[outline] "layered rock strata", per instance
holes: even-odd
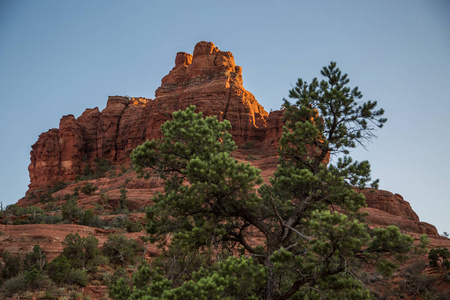
[[[115,96],[109,97],[106,107],[101,113],[98,108],[88,109],[77,119],[71,114],[62,118],[58,129],[52,129],[40,135],[38,141],[32,146],[30,170],[30,190],[47,188],[59,181],[72,181],[86,168],[95,168],[94,160],[102,158],[117,164],[129,163],[132,150],[147,139],[158,139],[161,135],[160,126],[171,117],[172,112],[193,105],[206,116],[216,116],[221,120],[229,120],[232,126],[231,132],[237,145],[243,145],[249,142],[263,143],[268,132],[268,138],[265,145],[274,145],[279,137],[275,135],[280,132],[279,112],[272,118],[256,100],[254,96],[243,87],[242,68],[236,65],[232,53],[221,51],[212,43],[200,42],[195,47],[193,55],[181,52],[176,55],[175,66],[162,80],[161,85],[155,92],[156,99],[130,98]]]

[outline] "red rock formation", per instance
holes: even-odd
[[[84,150],[84,154],[86,157],[82,160],[92,162],[97,156],[97,132],[98,122],[100,118],[100,112],[97,107],[93,109],[86,109],[82,114],[77,120],[80,125],[82,129],[82,134],[84,138],[85,143]]]
[[[47,184],[51,184],[60,177],[60,162],[61,152],[59,142],[59,129],[50,129],[50,130],[41,134],[37,142],[32,146],[31,157],[31,162],[28,168],[31,182],[29,186],[30,190],[40,187],[46,187]]]
[[[266,131],[268,114],[256,100],[252,94],[244,89],[242,78],[242,68],[235,65],[234,58],[231,52],[220,51],[213,43],[201,42],[195,46],[193,56],[186,53],[178,53],[175,62],[175,67],[162,80],[161,86],[155,91],[156,99],[146,107],[148,123],[147,128],[147,139],[158,135],[160,126],[167,118],[160,120],[161,116],[169,114],[175,110],[182,109],[195,103],[198,111],[203,112],[204,116],[218,116],[220,120],[230,120],[232,127],[231,132],[236,143],[241,145],[250,141],[263,141]]]
[[[420,222],[419,218],[415,212],[412,209],[409,202],[405,201],[401,195],[392,193],[388,191],[382,190],[365,189],[361,191],[365,195],[368,208],[365,209],[369,214],[368,220],[377,227],[382,226],[394,225],[405,231],[431,235],[438,235],[437,229],[432,225],[424,222]]]
[[[84,140],[81,127],[72,114],[64,117],[60,120],[59,133],[60,159],[59,172],[65,177],[59,178],[63,181],[68,181],[77,176],[80,172],[81,163],[84,153]]]
[[[95,169],[95,159],[104,158],[116,164],[126,164],[130,162],[129,156],[134,148],[148,139],[158,139],[161,135],[160,128],[163,123],[169,120],[173,111],[183,109],[190,105],[196,105],[198,111],[202,111],[205,116],[217,116],[221,120],[227,119],[231,122],[234,139],[239,146],[249,142],[261,143],[270,129],[270,141],[264,144],[274,147],[282,124],[276,120],[282,115],[278,111],[270,120],[272,128],[267,126],[268,114],[250,92],[246,91],[242,84],[242,68],[235,65],[232,53],[220,51],[213,43],[201,42],[195,46],[193,55],[185,53],[178,53],[175,59],[175,67],[162,80],[161,85],[155,92],[156,96],[154,100],[143,98],[129,98],[117,96],[109,97],[106,107],[101,113],[97,108],[87,110],[77,119],[70,115],[62,118],[59,129],[53,129],[41,135],[36,143],[32,146],[31,161],[29,168],[31,182],[29,186],[30,190],[54,185],[57,181],[73,181],[85,167]]]
[[[109,234],[113,231],[79,225],[67,224],[60,224],[56,225],[48,224],[5,225],[0,224],[0,230],[3,234],[0,237],[0,253],[7,249],[12,255],[25,255],[25,253],[31,252],[35,244],[39,245],[44,249],[48,261],[52,260],[61,253],[64,247],[62,243],[69,233],[77,233],[83,237],[92,235],[98,239],[101,246],[107,239]],[[149,255],[154,255],[160,252],[154,244],[147,244],[146,247]],[[128,237],[139,241],[139,237],[146,234],[142,232],[137,233],[123,233]]]
[[[366,198],[367,206],[378,209],[386,212],[390,214],[415,221],[419,221],[419,217],[417,215],[412,209],[409,202],[405,201],[402,196],[398,194],[394,194],[388,191],[382,190],[364,189],[362,192]]]
[[[244,145],[248,142],[274,149],[277,145],[282,132],[283,123],[281,111],[275,111],[269,115],[258,103],[252,94],[243,88],[242,69],[235,65],[233,54],[221,51],[212,43],[200,42],[195,47],[193,55],[181,52],[176,55],[174,68],[161,80],[161,85],[155,92],[156,98],[152,100],[144,98],[129,98],[117,96],[109,97],[106,107],[101,113],[97,108],[86,110],[77,120],[71,115],[62,118],[58,129],[52,129],[40,135],[39,139],[32,147],[30,168],[30,190],[49,187],[59,181],[73,181],[87,165],[90,169],[95,169],[95,159],[101,158],[107,159],[116,164],[127,164],[132,150],[147,139],[160,138],[160,126],[171,117],[172,112],[193,104],[206,116],[217,116],[221,120],[226,119],[230,121],[234,139],[238,145]],[[399,195],[383,191],[363,190],[369,207],[412,222],[410,227],[417,231],[438,232],[430,228],[422,230],[417,216],[406,201]],[[268,174],[273,174],[272,170],[263,170]]]

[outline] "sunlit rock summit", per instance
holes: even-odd
[[[129,163],[129,156],[134,148],[145,141],[160,137],[160,126],[171,117],[172,112],[193,105],[206,116],[216,116],[221,120],[231,121],[232,128],[231,132],[237,145],[243,145],[249,142],[260,144],[269,147],[278,140],[281,130],[280,111],[274,112],[270,116],[257,101],[254,96],[243,87],[242,68],[236,65],[232,53],[221,51],[211,42],[199,42],[195,47],[193,55],[181,52],[176,55],[174,68],[161,80],[161,85],[155,92],[155,99],[131,98],[116,96],[109,97],[106,108],[100,112],[98,108],[88,109],[76,119],[73,115],[63,116],[58,129],[52,129],[40,135],[38,140],[32,147],[29,171],[31,182],[29,186],[30,190],[49,187],[59,181],[73,181],[86,167],[91,168],[95,159],[104,158],[115,164]]]

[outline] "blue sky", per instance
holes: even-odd
[[[268,111],[279,109],[291,86],[299,78],[309,81],[320,74],[320,68],[335,60],[343,72],[348,73],[352,86],[358,86],[367,100],[376,100],[385,110],[389,121],[367,150],[356,150],[352,155],[359,160],[368,159],[372,165],[374,178],[380,178],[380,188],[403,195],[423,221],[434,224],[440,232],[450,232],[450,192],[449,133],[450,103],[450,1],[216,1],[29,1],[1,0],[0,5],[0,84],[2,112],[0,120],[0,157],[2,169],[0,173],[0,200],[5,205],[14,203],[25,194],[29,180],[27,168],[29,164],[31,146],[42,132],[58,127],[61,116],[72,113],[77,117],[87,108],[105,108],[108,95],[126,95],[153,98],[161,79],[173,66],[176,53],[182,51],[191,53],[196,43],[203,40],[213,42],[222,50],[232,52],[238,65],[243,67],[244,85]]]

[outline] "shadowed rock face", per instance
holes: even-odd
[[[272,147],[276,145],[281,133],[281,112],[274,112],[272,118],[257,101],[254,96],[243,88],[242,67],[236,66],[232,53],[220,51],[213,43],[199,42],[195,47],[193,55],[181,52],[176,55],[174,68],[161,80],[161,85],[156,91],[154,100],[143,98],[127,98],[119,96],[109,96],[106,108],[100,112],[98,108],[88,109],[76,119],[71,115],[62,118],[58,129],[52,129],[40,135],[38,141],[32,146],[30,170],[30,190],[47,188],[59,181],[71,181],[87,167],[95,168],[94,160],[100,158],[106,159],[116,164],[126,164],[130,162],[129,156],[134,148],[147,140],[161,138],[160,126],[171,118],[171,113],[195,104],[198,111],[203,112],[204,116],[216,116],[221,120],[230,120],[232,127],[231,132],[237,145],[243,145],[250,142]]]
[[[369,213],[368,220],[371,223],[376,227],[394,225],[405,231],[436,236],[438,235],[437,229],[433,225],[420,221],[418,215],[413,210],[409,202],[405,201],[401,195],[392,193],[388,191],[382,190],[365,189],[361,191],[366,198],[366,201],[368,208],[363,209]]]

